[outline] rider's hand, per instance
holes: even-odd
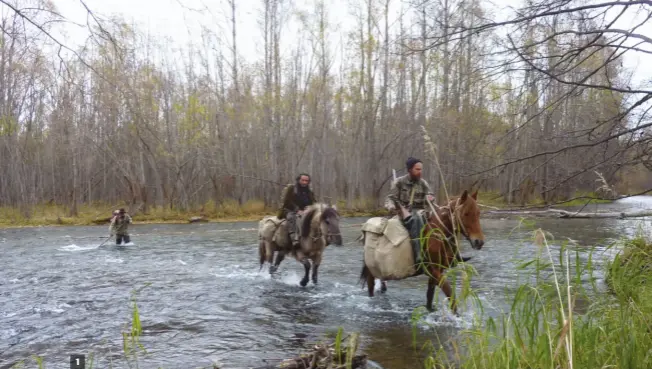
[[[434,202],[434,196],[430,195],[427,195],[427,199],[431,202]]]

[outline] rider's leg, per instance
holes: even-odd
[[[410,215],[410,216],[404,219],[404,225],[408,231],[411,241],[411,245],[412,245],[415,264],[421,264],[422,260],[421,253],[421,242],[420,238],[421,231],[424,225],[423,219],[421,215],[417,211],[413,210]]]
[[[294,248],[297,248],[299,245],[299,237],[297,227],[297,217],[296,212],[288,212],[286,216],[288,233],[290,239]]]

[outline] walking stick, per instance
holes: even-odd
[[[112,236],[112,235],[110,236],[99,245],[98,248],[100,247],[109,240]]]

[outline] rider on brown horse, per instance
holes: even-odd
[[[410,234],[417,274],[423,273],[422,264],[420,234],[425,222],[424,215],[419,210],[430,211],[426,199],[434,203],[434,196],[428,183],[421,177],[423,168],[422,161],[413,157],[409,157],[406,162],[407,174],[398,178],[386,198],[385,206],[387,210],[394,214],[397,210],[395,204],[397,203],[406,208],[412,214],[403,220],[403,224]],[[457,253],[457,261],[466,261],[471,258],[463,258]]]
[[[306,207],[316,203],[315,195],[310,188],[310,175],[302,173],[297,176],[294,184],[288,184],[284,189],[282,193],[279,210],[277,216],[280,219],[287,219],[288,228],[288,233],[293,245],[295,249],[299,247],[299,231],[297,225],[297,215],[302,215],[303,211]]]

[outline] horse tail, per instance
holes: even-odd
[[[363,286],[361,287],[364,288],[368,277],[371,275],[371,272],[363,260],[363,267],[361,271],[359,283]]]

